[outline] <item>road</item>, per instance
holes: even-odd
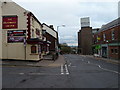
[[[14,66],[4,66],[2,67],[3,73],[2,72],[3,78],[3,83],[2,81],[3,87],[4,88],[118,88],[118,74],[119,76],[118,69],[118,65],[110,63],[100,60],[94,58],[88,57],[81,55],[68,54],[64,55],[66,62],[67,63],[58,67],[57,66],[39,67],[32,67]]]

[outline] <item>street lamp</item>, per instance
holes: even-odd
[[[57,31],[59,34],[59,27],[65,27],[65,25],[60,25],[62,26],[57,26]],[[59,40],[59,36],[58,34],[58,38]]]
[[[60,25],[62,26],[57,26],[57,38],[58,42],[57,42],[59,46],[59,37],[58,32],[59,34],[58,30],[59,32],[59,27],[65,27],[65,25]],[[58,46],[57,49],[58,54],[60,54],[60,48]]]
[[[65,25],[60,25],[62,26],[57,26],[57,33],[59,28],[60,27],[65,27]]]

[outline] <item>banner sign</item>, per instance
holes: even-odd
[[[17,36],[26,36],[26,31],[24,30],[10,30],[12,31],[8,31],[8,36],[12,36],[10,35]]]
[[[4,26],[1,28],[6,29],[14,29],[18,28],[18,17],[16,16],[3,16],[2,26]]]
[[[8,43],[23,42],[24,42],[25,37],[26,33],[26,31],[24,30],[17,30],[15,31],[8,31]]]

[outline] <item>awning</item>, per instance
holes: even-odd
[[[44,41],[40,40],[42,39],[36,38],[30,38],[32,39],[28,39],[26,42],[29,44],[43,44]]]
[[[26,42],[29,44],[51,44],[51,42],[49,41],[42,41],[41,39],[37,38],[30,38],[32,39],[28,39]]]

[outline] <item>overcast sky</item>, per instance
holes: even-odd
[[[61,27],[58,28],[59,35],[60,41],[60,43],[67,43],[67,44],[72,46],[73,45],[77,45],[78,40],[77,39],[77,33],[79,30],[81,26],[80,25],[80,18],[86,17],[90,17],[90,26],[93,28],[98,28],[102,26],[102,25],[107,23],[110,22],[118,17],[118,1],[120,0],[12,0],[14,1],[24,8],[34,13],[34,15],[38,18],[41,23],[45,23],[49,25],[51,24],[54,25],[54,28],[57,29],[57,26],[61,26]],[[63,27],[60,25],[65,25],[65,27]]]

